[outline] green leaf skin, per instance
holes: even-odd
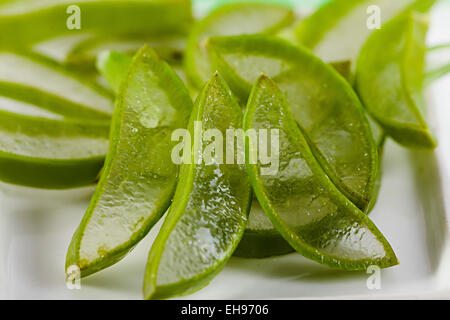
[[[406,147],[432,149],[436,147],[436,143],[432,136],[424,119],[424,103],[422,94],[425,58],[425,41],[428,25],[427,21],[422,14],[403,14],[385,25],[383,29],[374,32],[362,49],[361,54],[358,60],[356,76],[356,87],[363,103],[371,115],[395,141]]]
[[[188,93],[182,82],[170,67],[156,56],[155,52],[147,47],[143,47],[134,58],[128,75],[117,100],[111,131],[110,145],[105,164],[99,183],[81,223],[75,233],[67,253],[66,266],[76,265],[80,267],[81,276],[86,276],[112,265],[122,258],[143,238],[169,207],[175,189],[178,169],[171,159],[172,142],[171,137],[173,130],[186,127],[193,106]]]
[[[89,72],[95,71],[95,62],[98,55],[106,50],[133,55],[145,44],[153,48],[158,54],[162,58],[170,64],[180,65],[183,57],[186,38],[180,35],[168,36],[138,37],[132,36],[112,37],[107,37],[97,36],[91,37],[79,43],[68,53],[65,61],[70,67],[85,70]]]
[[[234,254],[236,256],[246,258],[251,258],[258,259],[284,255],[296,251],[286,241],[276,229],[261,207],[257,199],[253,198],[252,207],[249,216],[249,218],[244,235],[239,245]],[[380,126],[369,116],[368,118],[374,139],[378,147],[379,163],[379,168],[371,198],[365,213],[369,214],[376,205],[381,186],[382,174],[382,161],[383,151],[386,139],[386,135]]]
[[[116,95],[119,93],[120,87],[126,76],[128,72],[132,59],[129,55],[113,51],[104,51],[99,54],[97,58],[96,67],[99,72],[107,81]]]
[[[334,0],[320,8],[310,16],[301,22],[296,30],[299,43],[309,48],[319,57],[325,61],[329,62],[349,60],[356,61],[361,48],[373,30],[368,28],[367,24],[369,19],[373,15],[373,11],[368,11],[369,6],[377,6],[380,10],[381,25],[383,25],[405,10],[411,8],[418,8],[416,9],[429,8],[436,0]]]
[[[0,47],[25,46],[59,36],[81,33],[90,33],[102,35],[141,34],[152,35],[183,34],[187,32],[193,20],[191,10],[190,1],[186,0],[131,0],[127,1],[115,0],[51,0],[47,1],[25,0],[19,0],[0,6]],[[72,5],[76,5],[80,8],[81,28],[69,30],[66,23],[72,14],[67,13],[67,8]]]
[[[382,268],[396,265],[398,261],[391,247],[382,234],[364,213],[359,210],[344,196],[336,189],[314,157],[308,144],[291,113],[283,94],[272,80],[263,75],[258,80],[249,99],[244,120],[244,130],[255,129],[279,130],[279,171],[273,175],[261,175],[261,163],[253,164],[247,163],[251,184],[262,207],[276,228],[297,251],[306,257],[328,266],[346,270],[366,270],[367,266],[376,265]],[[255,143],[250,139],[247,152],[251,154]]]
[[[349,83],[332,68],[306,50],[274,37],[263,35],[244,35],[240,36],[210,38],[208,45],[212,61],[235,93],[242,101],[246,101],[252,85],[259,75],[263,73],[272,78],[282,90],[288,101],[295,118],[308,139],[316,157],[330,178],[345,195],[362,210],[366,211],[372,195],[378,167],[378,154],[363,107]]]
[[[205,41],[208,37],[215,36],[221,36],[241,34],[268,33],[276,33],[286,26],[293,22],[294,15],[292,11],[286,7],[260,3],[234,3],[219,7],[202,20],[197,23],[192,30],[188,38],[185,61],[185,69],[189,80],[195,88],[201,89],[204,83],[209,79],[213,72],[205,45]]]
[[[113,109],[112,97],[103,90],[83,80],[75,74],[71,73],[55,62],[38,55],[19,53],[8,51],[0,51],[0,95],[19,100],[38,106],[51,112],[59,114],[69,118],[80,118],[87,119],[106,120],[110,119]]]
[[[23,115],[1,110],[0,115],[0,180],[7,183],[45,189],[63,189],[79,187],[94,184],[103,165],[104,159],[108,146],[109,122],[80,122],[69,120],[61,120],[41,118],[28,115]]]
[[[205,286],[224,266],[233,253],[244,232],[251,201],[251,190],[245,165],[231,164],[220,164],[216,155],[212,164],[196,164],[194,156],[204,150],[199,140],[195,140],[190,153],[191,164],[182,164],[178,184],[173,203],[162,227],[150,251],[145,274],[143,293],[145,299],[163,299],[193,292]],[[242,129],[242,112],[225,82],[216,74],[206,85],[196,102],[189,124],[189,131],[192,138],[208,129],[218,129],[225,138],[227,129]],[[194,125],[195,121],[202,121],[203,129]]]

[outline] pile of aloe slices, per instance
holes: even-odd
[[[77,269],[83,278],[117,263],[140,242],[160,219],[165,219],[149,253],[142,290],[145,299],[161,299],[192,293],[206,285],[221,271],[232,255],[248,258],[266,258],[295,252],[328,267],[346,270],[366,270],[369,266],[390,267],[399,263],[389,243],[368,216],[378,197],[384,141],[389,138],[408,148],[434,149],[437,144],[425,121],[425,105],[422,94],[426,85],[450,71],[450,63],[434,64],[431,57],[449,46],[426,48],[428,14],[435,0],[332,0],[305,18],[284,6],[251,2],[219,5],[199,21],[193,18],[189,0],[72,0],[69,5],[63,1],[6,0],[0,3],[0,181],[34,188],[65,189],[97,184],[96,190],[68,248],[66,264],[70,281]],[[263,132],[267,133],[277,170],[269,170],[270,163],[257,156]],[[224,149],[217,142],[233,128],[233,152],[226,155],[231,162],[222,162]]]

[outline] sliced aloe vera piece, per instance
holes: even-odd
[[[450,73],[450,44],[446,44],[429,48],[426,55],[425,85],[428,85],[449,73]]]
[[[300,253],[306,257],[331,267],[349,270],[364,270],[372,264],[383,268],[396,265],[398,261],[390,245],[369,218],[343,196],[330,181],[313,155],[307,142],[290,111],[287,102],[275,83],[265,76],[261,76],[254,87],[247,106],[244,123],[244,130],[253,129],[257,132],[261,129],[278,130],[279,142],[279,171],[272,175],[262,175],[261,170],[263,166],[259,161],[255,164],[247,163],[251,184],[262,207],[274,225],[288,242]],[[248,154],[252,154],[255,147],[254,141],[250,138]]]
[[[60,120],[38,117],[29,115],[13,113],[5,110],[0,110],[0,180],[8,183],[46,189],[62,189],[78,187],[92,184],[96,181],[99,172],[103,165],[104,159],[108,146],[109,122],[80,122],[69,120]],[[2,99],[0,103],[0,107],[6,105],[7,109],[10,101]],[[16,102],[10,109],[18,107],[21,102]]]
[[[109,119],[113,110],[113,104],[112,99],[105,91],[90,84],[64,69],[56,63],[43,57],[31,54],[22,54],[6,51],[0,51],[0,95],[37,105],[52,112],[60,114],[68,117],[102,119]]]
[[[360,208],[365,211],[370,200],[377,174],[378,162],[377,149],[361,104],[349,83],[329,66],[306,50],[291,44],[284,40],[264,35],[243,35],[239,36],[210,38],[208,44],[212,60],[235,93],[245,102],[250,92],[253,83],[262,72],[273,78],[286,96],[296,120],[305,133],[318,160],[330,178],[343,193]]]
[[[2,33],[0,47],[25,46],[55,37],[71,34],[84,33],[92,33],[106,35],[135,34],[157,35],[172,34],[184,34],[188,30],[192,20],[190,1],[186,0],[133,0],[129,1],[111,0],[49,0],[45,1],[25,0],[19,0],[0,5],[0,29]],[[67,28],[79,20],[79,28]],[[79,10],[79,15],[77,18],[77,10]]]
[[[251,200],[251,191],[245,165],[231,164],[221,164],[218,148],[208,163],[196,161],[197,155],[203,153],[202,137],[210,129],[214,129],[225,137],[228,129],[242,129],[242,112],[224,81],[216,74],[206,85],[196,102],[189,124],[190,135],[194,140],[188,163],[182,164],[179,181],[172,206],[160,231],[151,249],[146,269],[143,292],[146,299],[161,299],[192,292],[203,287],[223,268],[238,244],[244,232]]]
[[[67,253],[66,266],[77,265],[81,271],[81,276],[86,276],[105,268],[119,261],[143,238],[168,208],[175,188],[178,168],[171,160],[171,135],[173,130],[186,127],[192,106],[189,95],[182,82],[168,65],[157,57],[156,52],[144,46],[134,58],[126,81],[120,93],[113,118],[110,145],[105,164],[98,186],[82,221],[75,233]]]
[[[300,43],[312,49],[315,54],[326,61],[338,61],[349,60],[353,61],[357,58],[361,48],[370,34],[377,28],[376,21],[379,17],[381,26],[382,26],[403,11],[411,7],[420,8],[425,8],[431,6],[436,0],[335,0],[320,8],[314,13],[299,24],[297,31],[297,37]]]
[[[185,39],[182,35],[177,36],[155,37],[137,37],[133,36],[115,37],[93,37],[79,43],[71,50],[67,56],[66,61],[70,66],[89,70],[94,69],[96,57],[102,52],[107,51],[113,51],[133,55],[145,44],[151,47],[157,52],[160,57],[169,63],[174,64],[180,64],[184,53]]]
[[[435,148],[436,144],[424,119],[424,103],[422,94],[425,58],[425,40],[429,22],[423,14],[416,13],[401,15],[371,35],[364,47],[358,60],[356,76],[356,88],[366,108],[373,118],[382,126],[386,133],[399,143],[405,146],[415,148]]]
[[[234,3],[222,6],[213,11],[206,17],[195,25],[188,38],[185,61],[185,67],[188,78],[199,90],[214,72],[209,61],[205,41],[209,37],[242,34],[267,33],[275,33],[293,21],[293,11],[285,7],[268,4],[258,3]]]

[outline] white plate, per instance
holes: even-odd
[[[387,144],[383,166],[384,178],[378,203],[371,217],[390,242],[398,256],[401,265],[381,271],[381,289],[370,290],[366,284],[370,274],[335,271],[303,258],[297,254],[261,260],[252,260],[232,258],[222,273],[205,288],[197,293],[188,297],[194,299],[250,299],[297,298],[450,298],[449,206],[450,130],[448,123],[450,119],[450,75],[432,86],[428,93],[429,98],[430,121],[439,140],[439,148],[433,153],[408,151],[391,142]],[[106,270],[82,280],[80,290],[70,290],[66,287],[64,270],[65,254],[73,232],[80,221],[88,204],[93,188],[70,191],[43,191],[0,184],[0,298],[15,299],[140,299],[144,269],[149,248],[156,233],[157,227],[122,261]],[[450,4],[442,3],[433,10],[430,44],[450,42]]]

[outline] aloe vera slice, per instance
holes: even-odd
[[[107,51],[113,51],[133,55],[145,44],[151,47],[157,52],[160,57],[169,63],[174,64],[180,64],[184,53],[185,42],[185,38],[180,35],[161,37],[162,36],[145,37],[126,36],[122,37],[92,37],[77,44],[68,54],[66,59],[66,63],[74,67],[85,69],[94,69],[96,57],[102,52]]]
[[[445,44],[432,47],[427,50],[426,59],[425,81],[425,85],[428,85],[449,73],[450,73],[450,44]]]
[[[272,175],[262,175],[260,170],[263,166],[259,161],[255,164],[247,163],[251,184],[262,207],[274,225],[288,242],[300,253],[308,258],[332,267],[348,270],[364,270],[372,264],[383,268],[396,265],[398,261],[389,243],[366,215],[359,210],[340,193],[330,181],[313,155],[306,140],[289,110],[288,104],[280,90],[272,80],[263,75],[258,80],[249,99],[244,120],[244,130],[255,129],[279,130],[279,171]],[[255,147],[254,141],[250,139],[247,153],[252,154]]]
[[[212,61],[227,81],[232,89],[245,102],[253,84],[261,73],[271,76],[287,97],[295,118],[307,137],[316,157],[330,178],[343,193],[361,209],[365,211],[372,195],[378,166],[377,150],[361,103],[348,82],[328,65],[304,49],[293,45],[284,40],[264,35],[244,35],[240,36],[210,38],[208,45]]]
[[[370,34],[374,31],[374,27],[369,27],[374,21],[376,14],[375,10],[379,10],[380,25],[382,26],[396,16],[405,10],[412,7],[419,8],[424,8],[429,7],[436,1],[432,0],[334,0],[319,9],[309,17],[302,21],[297,28],[297,37],[300,43],[312,49],[315,54],[325,61],[338,61],[349,60],[353,61],[357,58],[361,48]]]
[[[91,33],[103,35],[138,34],[156,35],[175,34],[185,34],[192,22],[192,17],[190,1],[186,0],[133,0],[129,1],[111,0],[49,0],[45,1],[25,0],[18,0],[0,6],[0,27],[2,31],[0,47],[23,46],[64,35],[82,33]],[[71,16],[75,13],[69,9],[76,5],[80,11],[80,29],[69,29],[66,22],[71,22]]]
[[[293,11],[285,7],[270,4],[256,3],[234,3],[222,6],[213,11],[206,17],[195,25],[188,38],[185,61],[185,67],[188,78],[194,86],[199,89],[203,86],[204,82],[208,80],[214,71],[209,61],[205,41],[209,37],[242,34],[265,33],[275,33],[293,21]]]
[[[134,58],[125,83],[118,98],[112,124],[110,143],[105,165],[98,186],[82,221],[75,233],[67,253],[66,266],[77,265],[81,271],[81,276],[86,276],[112,265],[125,256],[148,232],[167,209],[171,201],[176,183],[178,169],[171,159],[171,151],[172,145],[171,136],[173,129],[184,128],[187,124],[192,105],[189,95],[182,82],[168,65],[157,57],[156,53],[147,47],[143,47]]]
[[[109,122],[79,122],[71,120],[67,120],[44,118],[38,113],[33,116],[26,112],[40,110],[36,106],[33,110],[29,105],[24,115],[4,110],[3,106],[12,109],[19,106],[21,102],[16,102],[11,108],[9,104],[13,101],[5,99],[0,99],[0,148],[0,180],[11,184],[50,189],[62,189],[78,187],[92,184],[96,181],[99,172],[103,165],[104,159],[108,146]]]
[[[205,286],[223,267],[237,246],[244,232],[251,200],[251,191],[245,165],[233,164],[221,164],[217,150],[208,164],[196,162],[196,156],[204,151],[199,134],[206,134],[208,129],[218,130],[225,138],[227,129],[242,129],[242,112],[226,84],[216,73],[206,85],[196,102],[189,124],[190,135],[195,139],[189,158],[191,163],[182,164],[179,181],[172,206],[150,252],[146,269],[143,292],[146,299],[161,299],[193,292]]]
[[[424,103],[422,94],[425,59],[425,40],[428,27],[427,18],[422,14],[416,13],[401,15],[384,26],[384,28],[373,33],[364,46],[358,60],[356,76],[356,88],[366,108],[373,118],[382,126],[386,133],[399,143],[405,146],[415,148],[435,148],[436,144],[424,119]]]
[[[37,105],[49,111],[70,117],[76,118],[109,119],[113,110],[113,105],[111,97],[103,90],[92,85],[84,81],[75,75],[67,71],[56,63],[43,57],[31,54],[22,54],[6,51],[0,51],[0,95]]]

